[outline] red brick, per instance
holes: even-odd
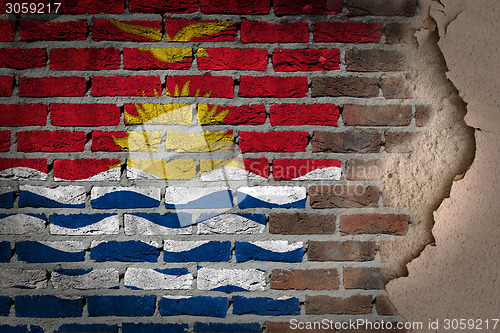
[[[24,131],[17,134],[18,151],[23,152],[83,152],[86,142],[86,136],[84,132],[56,131]]]
[[[331,167],[340,168],[341,165],[341,161],[336,159],[304,159],[277,159],[273,160],[273,176],[275,180],[292,180],[304,176],[313,171],[318,170],[325,168]]]
[[[205,14],[240,14],[245,15],[268,14],[270,10],[270,0],[201,0],[200,3],[201,12]]]
[[[42,78],[32,77],[21,77],[19,80],[19,96],[26,97],[80,97],[86,95],[86,81],[84,77],[46,77]]]
[[[353,153],[377,153],[380,151],[381,141],[381,137],[379,133],[371,131],[361,131],[339,132],[327,132],[315,131],[312,138],[312,144],[313,152]]]
[[[379,78],[355,77],[342,77],[313,77],[311,80],[312,83],[311,88],[312,97],[321,97],[325,96],[338,97],[342,97],[342,96],[363,98],[372,97],[377,97],[379,94]]]
[[[23,126],[45,126],[47,118],[48,111],[47,110],[47,106],[43,104],[29,104],[25,105],[5,104],[0,104],[0,126],[16,127]]]
[[[415,114],[416,126],[420,127],[428,125],[429,122],[431,117],[431,107],[422,105],[418,105],[415,107],[416,111]]]
[[[129,11],[132,13],[138,12],[141,13],[155,13],[159,14],[170,13],[191,13],[197,11],[198,7],[197,0],[171,0],[167,1],[161,0],[129,0]]]
[[[261,97],[290,98],[296,98],[305,97],[308,91],[308,84],[307,77],[303,76],[297,77],[287,77],[265,76],[260,77],[244,76],[240,76],[239,97]]]
[[[1,75],[0,78],[0,97],[9,97],[12,95],[13,87],[13,77],[11,76]]]
[[[384,234],[397,235],[401,236],[406,234],[408,230],[409,220],[409,215],[383,214],[359,214],[357,215],[342,215],[340,221],[340,230],[342,235],[365,234]]]
[[[380,160],[369,160],[353,159],[346,162],[346,171],[345,175],[347,180],[364,181],[374,180],[378,179],[380,174],[381,168]]]
[[[0,50],[0,68],[24,69],[28,69],[39,68],[45,66],[47,61],[47,53],[44,49],[34,48],[29,48],[25,49],[21,48],[5,48]]]
[[[342,4],[341,0],[296,0],[292,1],[288,0],[274,0],[274,11],[276,15],[299,15],[303,14],[324,15],[331,15],[338,14],[342,12]]]
[[[374,260],[377,249],[375,242],[368,241],[364,242],[356,241],[309,241],[309,245],[307,254],[310,261],[354,261],[358,262]]]
[[[289,131],[275,132],[243,132],[239,132],[239,147],[242,153],[249,152],[304,152],[306,149],[308,141],[308,132],[293,132]]]
[[[305,22],[289,23],[274,24],[265,22],[254,21],[250,21],[243,19],[241,26],[241,41],[244,43],[305,43],[309,41],[309,35],[308,24]]]
[[[386,99],[407,99],[414,98],[414,94],[412,88],[411,90],[409,79],[403,78],[383,78],[381,81],[381,87],[383,95]]]
[[[301,270],[279,269],[273,269],[270,279],[270,285],[271,289],[288,290],[290,289],[301,290],[309,289],[314,290],[334,290],[339,289],[339,279],[337,269],[317,269]]]
[[[11,135],[10,131],[6,130],[2,130],[4,131],[0,131],[0,152],[6,152],[10,150],[11,140]]]
[[[380,315],[394,316],[398,315],[398,313],[395,307],[390,300],[388,296],[384,295],[381,295],[376,298],[375,305],[377,313]]]
[[[378,206],[379,190],[376,186],[350,185],[334,185],[332,186],[312,186],[310,189],[310,201],[311,207],[316,209],[333,208],[355,208],[376,207]]]
[[[111,22],[115,20],[99,19],[93,22],[92,36],[92,40],[97,41],[124,41],[147,42],[156,42],[160,39],[156,39],[126,32],[116,26]],[[131,25],[138,25],[136,26],[151,28],[150,31],[155,31],[161,33],[162,24],[160,20],[153,21],[135,20],[133,21],[119,21],[119,22]]]
[[[120,108],[113,104],[51,104],[50,107],[51,121],[52,125],[59,126],[115,126],[119,125],[120,119]]]
[[[306,125],[329,126],[338,126],[337,122],[340,110],[338,106],[331,104],[313,104],[309,105],[303,104],[300,105],[296,104],[273,104],[270,108],[270,120],[272,126],[285,126]]]
[[[260,125],[264,123],[266,119],[266,109],[264,105],[255,105],[233,106],[227,106],[217,105],[216,112],[219,113],[223,111],[228,110],[229,111],[223,120],[222,124],[229,125]],[[219,122],[213,121],[211,122],[205,122],[201,125],[219,124]],[[208,108],[211,110],[216,105],[208,104]]]
[[[269,162],[267,158],[244,158],[243,161],[245,169],[246,170],[256,174],[264,178],[269,178]]]
[[[340,62],[340,49],[277,49],[273,54],[272,60],[273,62],[273,67],[275,71],[282,71],[286,72],[291,71],[323,71],[338,70]]]
[[[231,42],[235,41],[236,31],[236,26],[234,22],[230,21],[204,20],[205,21],[181,19],[166,19],[166,28],[167,40],[171,40],[177,42],[200,42],[198,41],[207,42]],[[218,28],[215,33],[210,33],[214,30],[210,29],[193,35],[183,32],[188,27],[193,27],[211,25],[215,23]]]
[[[127,132],[120,131],[122,132],[114,132],[92,131],[92,143],[91,150],[94,151],[120,152],[123,151],[114,141],[113,138],[123,138],[128,136]]]
[[[384,1],[386,0],[349,0],[344,3],[344,5],[349,11],[349,15],[354,16],[366,15],[373,16],[414,16],[416,9],[416,0]]]
[[[345,105],[342,115],[345,126],[407,126],[410,124],[412,116],[412,110],[410,105]]]
[[[58,12],[60,14],[93,14],[102,13],[115,14],[119,14],[123,12],[125,7],[125,0],[65,0],[62,4]]]
[[[383,289],[387,281],[379,268],[353,267],[344,268],[344,287],[347,289],[363,289],[367,290],[374,289]]]
[[[414,148],[418,146],[419,144],[418,138],[420,133],[410,132],[385,132],[385,151],[389,153],[406,153],[411,152]]]
[[[380,42],[383,27],[382,23],[371,23],[349,22],[318,22],[315,23],[313,35],[314,42],[329,42],[352,43],[373,43]]]
[[[93,76],[92,80],[91,95],[95,97],[102,96],[142,96],[143,94],[148,97],[152,97],[155,96],[155,90],[160,96],[162,91],[160,78],[157,76],[137,76],[123,77],[115,76],[111,77]]]
[[[191,51],[191,56],[180,61],[173,62],[163,61],[157,58],[148,48],[124,48],[123,53],[123,57],[124,69],[133,70],[146,70],[167,69],[186,70],[191,68],[193,59]],[[165,54],[175,54],[175,51],[165,51]],[[157,51],[153,52],[162,52],[161,49],[152,49]],[[164,49],[167,50],[174,50],[172,49]]]
[[[363,49],[364,50],[355,49],[355,50],[346,50],[346,65],[348,71],[361,72],[400,71],[405,70],[408,65],[403,54],[399,51],[395,50]]]
[[[15,34],[15,21],[11,20],[0,20],[0,42],[10,42],[14,40]]]
[[[206,97],[234,98],[234,82],[232,78],[228,76],[212,76],[210,72],[203,75],[181,76],[168,76],[166,80],[166,87],[171,96],[175,96],[176,86],[179,93],[181,93],[185,85],[188,84],[189,90],[188,96],[204,96],[210,94]]]
[[[265,71],[267,66],[267,60],[268,52],[264,49],[242,49],[220,48],[213,48],[209,49],[198,49],[197,56],[199,70],[242,70]]]
[[[34,159],[20,158],[16,159],[13,158],[9,159],[0,159],[0,170],[5,170],[18,167],[24,167],[34,169],[42,172],[43,173],[47,174],[47,159]]]
[[[370,314],[372,311],[372,296],[367,296],[357,295],[346,298],[328,296],[324,295],[312,296],[306,295],[305,304],[305,314],[349,314],[353,315]]]
[[[23,41],[38,41],[42,40],[47,41],[61,41],[84,40],[87,38],[87,22],[84,20],[64,22],[59,22],[41,21],[32,20],[28,21],[21,21],[20,28],[20,39]]]
[[[336,229],[336,215],[318,215],[299,213],[294,213],[290,214],[286,213],[274,213],[269,216],[269,232],[272,234],[290,234],[294,235],[307,234],[334,234]]]
[[[87,179],[100,173],[109,170],[110,166],[114,166],[120,163],[119,159],[81,159],[73,160],[65,159],[63,160],[55,160],[54,165],[53,172],[54,178],[57,178],[67,180],[80,180]]]
[[[121,63],[120,54],[120,50],[115,48],[58,48],[50,50],[50,70],[108,70],[119,69]]]

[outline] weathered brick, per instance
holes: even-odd
[[[155,48],[124,48],[123,53],[123,59],[124,69],[133,70],[144,70],[167,69],[187,70],[191,68],[193,59],[191,48],[182,49],[178,48],[159,49]]]
[[[84,20],[64,22],[56,22],[32,20],[26,21],[22,20],[20,24],[20,37],[21,41],[62,41],[81,40],[85,40],[87,36],[87,22]]]
[[[307,77],[303,76],[297,77],[287,77],[265,76],[262,77],[240,76],[239,97],[262,97],[269,98],[273,97],[278,98],[296,98],[305,97],[308,91],[308,84]]]
[[[264,22],[254,21],[250,21],[243,19],[241,26],[241,41],[244,43],[305,43],[309,41],[308,22],[287,23],[275,24]]]
[[[309,241],[308,258],[311,261],[370,261],[374,259],[377,250],[375,242],[368,241],[364,242],[356,241]]]
[[[0,160],[0,164],[1,178],[5,180],[6,179],[18,180],[20,179],[39,180],[47,180],[47,159],[32,159],[20,158],[16,159],[12,158],[4,158]]]
[[[159,244],[154,241],[148,242],[131,240],[133,241],[91,241],[90,258],[91,259],[97,262],[106,262],[110,261],[115,262],[157,262],[159,254],[158,250]],[[95,208],[106,208],[91,204]],[[112,208],[123,208],[117,205]],[[141,205],[136,205],[136,207],[141,207]]]
[[[269,232],[273,234],[334,234],[336,229],[336,219],[335,215],[316,215],[300,213],[287,214],[285,213],[274,213],[269,216]]]
[[[173,316],[186,315],[197,316],[214,317],[225,318],[229,307],[229,299],[225,297],[197,296],[191,296],[187,297],[183,296],[164,296],[158,301],[160,316]]]
[[[63,2],[59,10],[58,14],[95,14],[99,13],[118,14],[123,13],[125,5],[125,0],[72,0],[70,1]]]
[[[53,318],[76,317],[81,317],[83,312],[84,302],[84,298],[82,297],[71,298],[71,299],[59,297],[51,295],[40,295],[36,296],[15,296],[15,314],[17,317],[34,318]]]
[[[273,160],[273,176],[275,180],[339,180],[341,171],[341,161],[334,159],[304,159],[277,159]]]
[[[376,186],[350,185],[334,185],[332,186],[314,186],[310,188],[310,203],[312,208],[320,209],[323,208],[355,208],[376,207],[378,206],[379,190]]]
[[[418,143],[417,139],[420,133],[410,132],[385,132],[385,151],[389,153],[406,153],[411,152]]]
[[[364,98],[365,97],[377,97],[379,94],[379,78],[353,77],[313,77],[311,89],[312,97],[321,97],[326,96],[339,97],[343,96]]]
[[[278,72],[283,71],[283,72],[294,71],[325,71],[336,70],[340,68],[340,51],[337,49],[278,49],[274,51],[272,58],[273,66],[274,70]]]
[[[201,0],[200,7],[202,13],[207,14],[236,14],[247,15],[268,14],[270,10],[270,0],[257,0],[253,1],[249,0]]]
[[[210,72],[203,75],[179,76],[167,76],[166,83],[167,95],[176,97],[199,96],[211,97],[230,98],[234,98],[234,80],[228,76],[212,76]],[[187,92],[185,92],[184,87],[188,87]]]
[[[15,248],[18,260],[28,263],[45,263],[68,262],[79,262],[84,261],[85,253],[83,243],[78,241],[46,241],[42,242],[30,241],[17,241]],[[46,207],[52,205],[37,205],[33,201],[31,207]],[[58,195],[69,194],[68,192],[64,191]],[[40,204],[42,203],[40,199],[38,199]],[[56,207],[56,205],[51,207]]]
[[[59,126],[117,126],[120,121],[120,108],[113,104],[51,104],[50,107],[51,121],[52,125]]]
[[[267,60],[268,52],[264,49],[243,49],[221,48],[213,48],[207,49],[203,48],[199,48],[197,52],[198,68],[201,70],[242,70],[265,71],[267,66]]]
[[[104,96],[146,96],[151,97],[155,96],[155,90],[159,96],[161,94],[161,82],[159,76],[133,76],[125,77],[115,76],[111,77],[93,76],[92,80],[91,95],[95,97]]]
[[[362,49],[364,50],[356,49],[346,50],[346,63],[348,71],[361,72],[400,71],[404,70],[407,65],[404,55],[400,51],[394,50]]]
[[[21,77],[19,80],[19,96],[24,97],[81,97],[85,95],[86,91],[86,81],[84,77],[45,77],[41,78],[33,77]]]
[[[248,298],[241,296],[233,296],[233,314],[241,315],[248,314],[252,315],[269,316],[298,315],[300,314],[300,303],[299,299],[295,297],[274,299],[267,297],[262,297]]]
[[[412,116],[412,110],[410,105],[345,105],[342,115],[345,126],[407,126],[410,124]]]
[[[120,50],[115,48],[58,48],[50,50],[50,70],[108,70],[119,69],[121,63],[120,54]]]
[[[298,186],[255,186],[251,187],[242,187],[238,188],[237,196],[238,200],[238,205],[241,209],[252,208],[305,208],[306,194],[306,188]],[[282,245],[281,241],[277,241],[277,246],[285,248],[287,247],[286,242]],[[274,247],[272,242],[267,242],[270,246]]]
[[[19,287],[29,289],[42,289],[47,288],[48,282],[48,275],[45,270],[33,269],[10,269],[4,268],[0,270],[0,286],[3,288],[8,288]]]
[[[410,87],[410,83],[408,79],[402,78],[383,78],[381,81],[381,87],[383,95],[386,99],[409,99],[414,98],[414,94],[412,88]]]
[[[349,0],[345,1],[344,5],[349,11],[349,15],[354,16],[366,15],[373,16],[414,16],[416,9],[416,0],[404,0],[392,2],[388,2],[383,0]]]
[[[342,10],[342,4],[341,0],[298,0],[294,1],[280,0],[276,0],[273,2],[274,6],[274,11],[276,15],[299,15],[303,14],[324,15],[332,15],[339,14]]]
[[[100,151],[115,152],[126,151],[128,150],[123,150],[120,146],[116,144],[114,140],[117,139],[129,137],[128,136],[127,132],[119,131],[121,132],[107,132],[96,130],[92,131],[92,142],[91,151]]]
[[[383,289],[387,281],[385,277],[384,277],[380,268],[354,267],[345,267],[344,270],[344,287],[347,289],[363,289],[367,290],[374,289]]]
[[[191,13],[197,11],[198,7],[198,4],[196,0],[173,0],[169,1],[155,0],[129,0],[129,11],[132,13],[140,12],[138,13],[155,13],[159,14],[170,13]]]
[[[316,22],[314,28],[313,37],[315,42],[329,42],[352,43],[373,43],[380,42],[383,27],[382,23],[372,23],[350,22]]]
[[[131,21],[120,21],[104,19],[98,19],[93,22],[92,36],[92,40],[97,41],[123,41],[146,42],[156,42],[160,40],[162,35],[161,33],[162,25],[160,20],[152,21],[137,20]],[[117,26],[123,24],[130,26],[135,29],[139,28],[147,28],[147,35],[143,35],[136,33],[128,32],[125,30],[133,31],[133,29],[129,29],[123,30]]]
[[[408,215],[386,214],[358,214],[356,215],[343,215],[340,219],[340,230],[342,235],[355,234],[384,234],[397,235],[401,236],[407,234],[410,219]]]
[[[266,276],[265,272],[257,269],[214,269],[202,267],[198,267],[197,284],[198,290],[216,290],[225,292],[240,291],[244,290],[249,291],[264,291],[266,283]]]
[[[0,104],[0,126],[18,127],[21,126],[35,126],[37,125],[42,126],[46,125],[47,116],[48,112],[47,110],[47,106],[43,104],[28,104],[24,105],[8,104]]]
[[[54,161],[54,168],[53,173],[56,180],[78,181],[87,180],[101,181],[104,180],[115,181],[119,180],[120,174],[120,161],[117,159],[78,159],[74,160],[64,159],[59,159]],[[115,170],[116,170],[115,175],[109,172]]]
[[[236,23],[231,21],[211,20],[205,20],[201,21],[197,20],[177,19],[167,19],[165,30],[167,36],[167,40],[174,42],[234,42],[236,34]],[[186,31],[191,31],[194,33],[186,33]]]
[[[242,152],[304,152],[306,149],[308,141],[308,132],[293,132],[289,131],[273,132],[243,132],[243,131],[238,133],[240,137],[239,142],[239,147]]]
[[[383,315],[394,316],[398,315],[398,313],[395,307],[392,303],[387,295],[381,295],[376,298],[375,304],[376,310],[379,315]]]
[[[391,44],[413,44],[417,41],[415,35],[416,29],[407,24],[395,23],[387,23],[385,29],[386,43]]]
[[[315,269],[301,270],[279,269],[273,269],[270,279],[270,287],[273,289],[278,289],[283,290],[290,289],[303,290],[307,289],[318,290],[335,290],[339,288],[339,282],[338,271],[335,269]]]
[[[92,269],[88,270],[82,269],[64,269],[60,268],[52,271],[50,281],[54,288],[59,289],[76,289],[83,290],[117,288],[119,285],[119,275],[118,270],[112,269]]]
[[[312,144],[313,152],[324,152],[347,153],[375,153],[379,152],[381,144],[381,137],[379,133],[371,131],[361,131],[339,132],[327,132],[315,131],[312,138]]]
[[[374,180],[378,179],[378,178],[381,173],[381,167],[380,160],[369,160],[353,159],[346,162],[346,179],[349,180],[361,181]]]
[[[86,136],[84,132],[56,131],[24,131],[17,134],[17,140],[18,144],[17,147],[19,152],[36,152],[40,151],[47,152],[83,152],[86,141]]]
[[[431,117],[431,106],[418,105],[415,108],[416,110],[415,114],[416,126],[420,127],[428,125]]]
[[[6,20],[0,20],[0,42],[10,42],[14,40],[15,34],[15,22],[16,21],[4,19]]]
[[[0,75],[0,97],[9,97],[12,95],[13,89],[14,78],[11,76],[2,75],[1,77]]]
[[[367,296],[357,295],[346,298],[328,296],[324,295],[312,296],[306,295],[305,304],[305,314],[344,314],[357,315],[368,314],[372,312],[372,296]]]
[[[47,54],[46,50],[38,48],[4,48],[0,50],[0,68],[25,69],[30,69],[39,68],[45,66],[47,61]]]
[[[216,112],[219,113],[227,110],[228,112],[221,124],[234,125],[259,125],[264,123],[266,119],[266,109],[264,105],[260,105],[228,106],[205,104],[198,104],[198,111],[200,123],[203,125],[220,124],[220,120],[211,118],[200,117],[200,114],[206,114],[207,110],[211,110],[216,106]]]
[[[156,299],[155,295],[139,296],[126,295],[128,296],[87,296],[87,305],[89,317],[113,316],[128,317],[148,317],[154,314],[156,306]]]
[[[337,121],[340,115],[340,108],[333,104],[312,104],[308,105],[304,104],[273,104],[270,108],[270,120],[272,126],[293,126],[306,125],[329,126],[338,126]]]
[[[0,152],[5,152],[10,150],[11,140],[11,135],[10,131],[6,130],[4,131],[0,131]]]

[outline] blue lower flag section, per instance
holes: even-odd
[[[155,295],[150,295],[148,296],[87,296],[88,312],[90,317],[113,316],[138,317],[153,316],[156,305]]]
[[[184,297],[176,298],[164,297],[160,299],[159,303],[160,315],[165,316],[187,315],[212,317],[225,318],[226,316],[229,305],[229,298],[223,297],[195,296],[197,297]]]
[[[0,208],[13,208],[14,202],[14,192],[8,192],[0,194]]]
[[[295,201],[288,202],[281,204],[261,200],[245,193],[239,192],[237,194],[238,204],[239,208],[243,209],[252,208],[305,208],[306,202],[305,198]]]
[[[304,253],[304,248],[298,248],[290,251],[282,252],[277,252],[262,248],[256,245],[246,242],[239,242],[235,242],[235,247],[236,261],[239,262],[252,261],[250,260],[265,261],[288,262],[302,262]]]
[[[261,327],[259,323],[255,322],[256,323],[236,323],[232,324],[218,323],[195,323],[194,330],[195,333],[216,333],[223,332],[232,333],[236,332],[241,333],[261,333]]]
[[[95,246],[92,246],[90,254],[90,258],[98,262],[114,261],[131,262],[157,262],[159,254],[159,250],[155,247],[142,241],[126,241],[122,242],[116,241],[104,241]]]
[[[85,257],[85,253],[84,250],[76,252],[68,252],[54,248],[44,244],[34,241],[22,241],[16,243],[16,253],[18,256],[18,260],[31,263],[40,263],[63,262],[77,262],[84,261]]]
[[[218,241],[210,241],[188,250],[182,251],[171,251],[174,249],[169,249],[166,244],[163,254],[165,262],[218,262],[229,261],[231,258],[231,242],[227,241],[222,242]]]
[[[35,325],[30,325],[28,328],[28,325],[20,325],[16,326],[4,325],[0,325],[0,332],[5,333],[43,333],[43,331],[40,327]]]
[[[59,329],[53,333],[118,333],[118,325],[93,324],[64,324],[59,327]]]
[[[160,206],[160,201],[150,197],[137,192],[129,191],[117,191],[115,192],[110,192],[91,200],[91,204],[93,208],[100,209],[116,209],[143,208],[151,208]]]
[[[19,207],[33,207],[37,208],[41,207],[50,208],[84,208],[86,203],[67,203],[61,202],[45,197],[44,196],[27,191],[19,190]]]
[[[84,302],[83,298],[71,299],[67,299],[49,295],[44,295],[42,296],[15,296],[15,312],[17,317],[42,318],[52,318],[75,317],[82,317]]]
[[[10,242],[4,241],[0,241],[0,262],[9,262],[11,257],[11,247]]]
[[[0,316],[8,316],[10,312],[11,302],[11,298],[6,296],[0,296]]]
[[[64,228],[73,229],[77,229],[97,223],[108,217],[110,217],[117,214],[81,214],[59,215],[55,214],[50,216],[50,221],[51,223]]]
[[[266,297],[248,298],[241,296],[233,296],[233,313],[238,315],[249,314],[267,316],[300,315],[300,302],[298,298],[280,299],[274,299]]]
[[[172,324],[170,323],[164,324],[148,323],[150,324],[138,323],[123,323],[122,328],[122,333],[168,333],[188,333],[188,324]]]

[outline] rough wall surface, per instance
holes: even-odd
[[[483,331],[494,331],[492,319],[498,318],[500,290],[498,264],[500,256],[498,217],[500,213],[499,196],[499,180],[497,165],[500,158],[498,143],[500,139],[499,97],[497,92],[500,88],[498,58],[500,10],[494,1],[457,1],[432,2],[429,13],[436,20],[440,34],[438,44],[443,53],[449,71],[447,75],[459,91],[460,95],[467,104],[467,114],[464,121],[475,129],[476,153],[474,161],[463,179],[454,183],[449,196],[434,214],[435,224],[432,230],[435,240],[434,246],[428,246],[420,255],[408,265],[409,276],[391,281],[386,287],[392,301],[402,316],[409,320],[427,321],[439,319],[440,323],[439,329],[425,329],[429,332],[445,332],[445,319],[459,319],[474,320],[473,327],[467,326],[465,332],[481,327]]]

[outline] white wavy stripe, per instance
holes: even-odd
[[[159,272],[152,269],[134,268],[128,268],[124,276],[126,286],[131,286],[146,290],[165,289],[174,290],[191,289],[193,278],[192,274],[188,273],[183,275],[171,275]]]
[[[119,271],[112,269],[105,269],[103,270],[93,270],[87,274],[73,276],[69,275],[61,274],[55,271],[52,274],[51,282],[55,289],[66,289],[70,288],[79,289],[97,289],[114,287],[118,285],[119,277]]]
[[[53,200],[62,204],[81,204],[85,203],[86,196],[85,187],[81,186],[60,186],[53,189],[51,188],[27,185],[23,185],[19,187],[21,191],[27,191],[49,199]]]
[[[239,215],[233,214],[221,214],[206,220],[198,223],[198,234],[236,234],[234,233],[243,234],[256,234],[261,233],[265,230],[265,225],[259,223],[252,220]]]
[[[70,253],[75,253],[80,252],[84,250],[84,247],[83,242],[77,241],[39,241],[39,243],[60,251],[62,251]]]
[[[254,187],[242,187],[238,189],[238,192],[245,194],[257,199],[270,203],[282,205],[298,201],[306,198],[306,188],[302,187],[282,186],[256,186]]]
[[[191,250],[209,242],[208,240],[200,241],[181,241],[165,240],[164,243],[164,251],[172,252],[176,252],[177,253]]]
[[[232,180],[268,180],[265,178],[252,172],[236,167],[230,167],[224,166],[226,167],[219,168],[208,172],[201,175],[201,181],[211,181]]]
[[[0,269],[0,287],[4,288],[8,288],[16,286],[23,286],[29,288],[46,288],[48,283],[47,272],[44,270],[16,269]]]
[[[119,180],[121,175],[121,171],[120,168],[113,168],[94,175],[85,179],[71,180],[55,177],[54,178],[55,181],[76,181],[74,182],[83,181],[115,181]]]
[[[226,191],[229,189],[226,187],[166,187],[165,199],[166,203],[171,204],[177,204],[175,205],[185,204],[216,192],[222,191]]]
[[[164,178],[156,176],[143,170],[142,170],[128,166],[127,167],[127,178],[133,180],[163,180]]]
[[[58,225],[52,224],[49,226],[51,234],[60,235],[81,235],[88,234],[99,235],[114,234],[118,234],[119,230],[119,219],[117,215],[113,215],[105,218],[93,224],[78,228],[68,228],[62,227]]]
[[[124,191],[129,192],[134,192],[151,198],[155,200],[160,200],[160,189],[155,187],[136,187],[133,186],[129,187],[93,187],[91,193],[91,200],[97,199],[109,193],[116,192]]]
[[[238,269],[214,269],[202,268],[198,270],[197,281],[198,289],[203,290],[210,290],[228,285],[240,287],[246,290],[252,291],[259,290],[265,290],[265,273],[256,269],[236,270]]]
[[[340,180],[341,174],[341,168],[337,167],[328,167],[324,168],[316,169],[306,174],[296,178],[293,178],[293,180]]]
[[[160,246],[160,244],[159,243],[155,241],[151,241],[147,242],[148,241],[135,240],[138,241],[156,248],[159,248]],[[91,242],[91,248],[93,248],[97,246],[102,243],[106,243],[110,241],[104,240],[95,240]]]
[[[0,187],[0,195],[3,194],[11,192],[15,191],[14,190],[14,188],[12,187]]]
[[[273,241],[260,241],[248,242],[250,243],[257,246],[261,248],[269,251],[282,253],[292,251],[301,248],[303,248],[303,242],[298,242],[289,244],[288,241],[282,240],[277,240]]]
[[[162,297],[162,298],[171,299],[186,299],[194,297],[192,296],[175,296],[169,295],[165,295],[163,296]]]
[[[45,220],[37,217],[24,214],[18,214],[14,215],[8,216],[0,220],[0,234],[22,234],[37,233],[45,228]]]
[[[144,218],[137,216],[129,214],[124,214],[125,234],[128,235],[167,235],[188,234],[192,234],[192,227],[178,228],[170,228],[159,225],[152,222]]]
[[[26,167],[14,167],[0,171],[0,179],[11,179],[15,180],[19,179],[42,180],[46,180],[48,176],[47,174],[35,169],[30,168]]]

